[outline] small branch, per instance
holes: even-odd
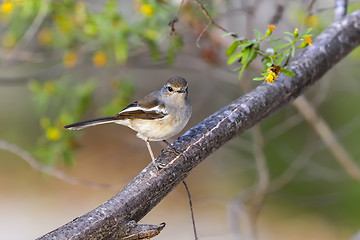
[[[192,203],[191,196],[189,189],[185,181],[182,181],[183,184],[186,190],[189,201],[189,203],[191,215],[192,222],[194,234],[195,240],[197,240],[198,239],[196,227],[194,215]]]
[[[276,138],[281,135],[286,133],[289,130],[298,125],[302,122],[304,121],[302,116],[299,114],[295,114],[293,115],[288,117],[280,124],[276,126],[269,130],[265,133],[265,137],[266,141],[271,141],[271,140]]]
[[[259,214],[262,208],[263,203],[268,190],[270,180],[265,155],[263,151],[264,142],[260,127],[256,126],[252,129],[253,141],[253,151],[256,163],[256,167],[258,176],[258,180],[256,184],[242,193],[231,201],[231,205],[230,203],[229,206],[233,211],[229,212],[231,227],[232,231],[238,233],[239,236],[243,236],[247,239],[251,240],[256,238],[257,233],[256,228],[256,222]],[[241,231],[240,232],[236,229],[240,226]],[[241,237],[238,239],[242,239]]]
[[[176,34],[175,23],[178,22],[178,17],[175,17],[175,18],[171,20],[168,22],[168,26],[170,27],[171,31],[170,30],[170,35]]]
[[[228,213],[230,225],[230,227],[233,237],[233,239],[238,240],[246,239],[247,240],[254,240],[256,239],[254,231],[254,227],[249,213],[246,207],[242,201],[237,201],[239,200],[235,199],[234,200],[229,203],[231,204],[228,204]]]
[[[258,182],[255,187],[251,197],[249,199],[249,203],[251,206],[251,215],[254,228],[255,230],[256,220],[258,215],[262,207],[263,202],[266,195],[269,184],[269,173],[266,162],[266,158],[263,150],[264,144],[264,140],[261,131],[260,126],[254,126],[252,130],[253,138],[253,147],[254,155],[256,163],[256,167],[258,176]]]
[[[193,0],[201,9],[204,14],[211,24],[218,28],[224,32],[226,33],[230,33],[229,31],[218,24],[212,19],[205,7],[202,3],[197,0]],[[231,36],[235,38],[239,37],[234,33],[232,33]]]
[[[183,5],[184,0],[182,0],[178,8],[176,15],[176,17],[170,20],[169,20],[168,24],[171,30],[170,33],[170,35],[176,34],[175,23],[178,22],[179,16],[180,11]]]
[[[270,22],[270,24],[277,25],[279,23],[283,16],[284,10],[284,6],[281,4],[277,4],[276,7],[275,13],[271,19]]]
[[[209,27],[210,25],[210,23],[205,26],[205,27],[200,33],[196,40],[196,46],[199,48],[201,48],[200,44],[200,40]]]
[[[280,189],[287,184],[295,177],[297,173],[305,167],[309,162],[311,158],[315,151],[315,145],[312,141],[308,141],[307,145],[300,154],[298,154],[297,158],[293,160],[292,164],[278,177],[276,179],[272,180],[268,190],[268,192],[272,192],[276,191]]]
[[[103,184],[89,181],[77,178],[69,175],[61,171],[50,166],[41,164],[28,152],[16,145],[0,139],[0,149],[10,152],[18,156],[28,163],[34,170],[44,173],[68,183],[76,185],[83,185],[95,188],[110,189],[114,189],[118,188],[124,184]]]
[[[352,159],[348,153],[336,139],[336,138],[324,120],[317,115],[315,110],[304,97],[300,96],[294,103],[294,104],[299,111],[315,130],[322,140],[327,146],[339,163],[351,177],[357,180],[360,180],[360,169]]]

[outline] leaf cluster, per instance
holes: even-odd
[[[299,36],[297,28],[293,33],[285,32],[284,43],[282,43],[280,39],[274,39],[269,37],[275,29],[275,26],[271,25],[264,35],[259,30],[254,30],[256,38],[252,40],[248,40],[244,38],[235,38],[231,45],[226,49],[226,56],[228,57],[227,64],[229,65],[240,64],[240,67],[234,70],[238,72],[238,79],[240,80],[244,70],[248,68],[251,62],[253,62],[259,55],[263,64],[263,70],[262,77],[252,79],[255,80],[268,80],[269,72],[272,73],[270,68],[274,66],[280,67],[280,72],[289,76],[294,76],[294,73],[285,68],[291,58],[295,57],[295,50],[298,48],[304,48],[311,44],[311,35],[309,35],[311,29],[307,29],[304,34],[300,35]],[[264,51],[261,47],[261,43],[266,42],[270,42],[271,46]],[[276,72],[276,78],[278,73]]]

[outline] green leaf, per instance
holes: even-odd
[[[160,51],[159,46],[158,46],[156,41],[151,40],[147,40],[147,43],[150,49],[150,53],[152,58],[154,59],[152,60],[158,61],[160,58]],[[170,57],[169,59],[167,59],[169,64],[170,63],[171,63],[171,56],[167,56]]]
[[[286,58],[285,62],[283,66],[287,66],[287,64],[288,64],[291,57],[289,50],[288,48],[286,51],[285,50],[283,54],[285,55],[284,59],[286,56]]]
[[[258,39],[262,38],[262,34],[259,30],[255,29],[254,28],[254,32],[257,38]]]
[[[248,60],[251,48],[244,48],[242,49],[243,55],[241,59],[241,63],[243,66],[246,62]]]
[[[261,81],[265,80],[265,77],[256,77],[258,78],[253,78],[254,81]]]
[[[62,150],[62,154],[64,162],[67,166],[71,166],[74,165],[74,152],[64,147]]]
[[[290,37],[286,36],[283,38],[290,43],[294,42],[293,41]]]
[[[295,54],[295,49],[294,45],[292,45],[291,50],[291,57],[294,58]]]
[[[312,37],[312,34],[308,35],[303,35],[299,38]]]
[[[232,55],[236,50],[239,45],[239,42],[238,41],[234,41],[227,49],[226,52],[226,56],[228,56],[228,57]]]
[[[278,66],[283,65],[281,64],[284,59],[286,56],[286,54],[282,54],[284,53],[281,54],[275,59],[274,64]]]
[[[234,39],[236,40],[234,41],[242,42],[247,40],[243,37],[238,37]]]
[[[115,57],[117,61],[118,62],[122,63],[126,61],[128,56],[128,45],[127,41],[125,37],[120,37],[120,38],[114,41],[114,45]]]
[[[239,47],[245,48],[250,46],[254,44],[256,41],[251,40],[253,41],[246,41],[239,44]]]
[[[230,65],[239,60],[243,55],[243,51],[239,51],[241,52],[238,52],[234,54],[228,59],[227,64]]]
[[[37,93],[38,93],[42,90],[42,86],[40,82],[38,81],[33,81],[35,80],[29,82],[29,88],[32,92]]]
[[[238,76],[238,80],[240,80],[244,70],[248,67],[251,62],[256,58],[257,54],[255,50],[255,47],[251,47],[248,56],[247,54],[247,59],[240,71]]]
[[[308,44],[306,42],[302,42],[299,47],[299,48],[303,48],[307,47]]]
[[[271,67],[273,63],[270,61],[269,61],[264,64],[267,68]]]
[[[312,28],[308,28],[303,35],[300,36],[308,35],[312,30]]]
[[[232,32],[227,32],[229,33],[222,34],[222,37],[233,36],[231,35],[236,35],[236,33]]]
[[[289,76],[295,76],[295,73],[291,71],[284,68],[281,68],[280,70],[284,75]]]
[[[77,114],[82,115],[86,110],[90,104],[91,102],[93,91],[94,90],[96,85],[95,84],[93,81],[89,81],[84,84],[80,85],[76,87],[75,92],[79,102],[78,103],[76,111]]]
[[[267,40],[276,44],[276,45],[280,45],[281,44],[279,39],[275,39],[271,38]]]
[[[287,48],[290,44],[291,43],[287,43],[285,44],[281,44],[274,48],[276,50]]]
[[[117,2],[115,1],[107,1],[104,7],[104,12],[109,13],[107,14],[116,13]]]
[[[168,64],[173,64],[176,56],[176,54],[183,46],[183,42],[181,37],[175,36],[175,38],[172,38],[169,46],[167,52],[166,56],[166,60]],[[160,57],[160,53],[158,51],[158,57]]]

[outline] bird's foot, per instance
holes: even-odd
[[[179,156],[181,155],[187,160],[188,160],[188,156],[183,152],[174,147],[174,146],[165,140],[162,141],[165,142],[172,150],[175,154]]]

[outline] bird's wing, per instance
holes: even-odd
[[[160,102],[156,96],[157,96],[157,92],[153,92],[144,98],[129,105],[115,116],[116,118],[120,120],[127,119],[144,119],[151,120],[160,119],[166,116],[168,114],[166,113],[164,104]]]

